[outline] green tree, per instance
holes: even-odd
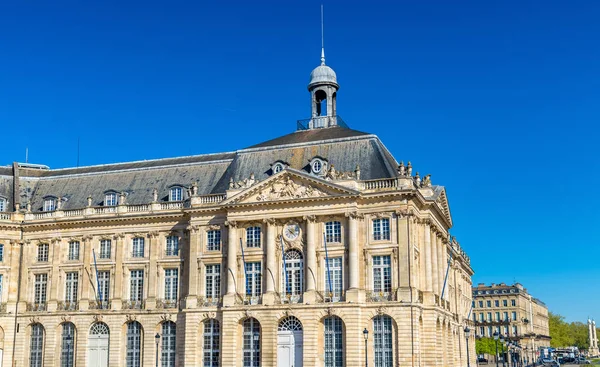
[[[492,338],[483,337],[476,340],[476,353],[478,354],[482,354],[495,355],[496,351],[496,341]]]

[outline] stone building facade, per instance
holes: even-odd
[[[312,117],[299,123],[297,132],[234,152],[76,168],[50,170],[44,166],[17,163],[0,169],[0,212],[1,366],[232,366],[359,366],[368,360],[370,366],[465,366],[467,357],[465,333],[472,296],[470,259],[448,232],[452,222],[445,189],[414,172],[411,165],[398,164],[377,136],[348,129],[336,112],[337,77],[324,62],[312,72],[310,86]],[[468,339],[471,365],[475,365],[474,339]]]
[[[548,307],[540,300],[529,294],[521,284],[508,285],[504,283],[496,284],[492,283],[491,285],[478,284],[477,287],[473,287],[473,301],[472,320],[475,324],[475,330],[478,337],[492,337],[494,332],[500,333],[509,339],[519,342],[522,347],[528,349],[524,352],[529,357],[532,352],[536,353],[541,348],[550,346]]]

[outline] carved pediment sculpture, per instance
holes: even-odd
[[[288,176],[274,183],[256,196],[256,201],[266,201],[288,199],[295,199],[327,196],[327,194],[323,191],[309,184],[305,185],[295,182]]]

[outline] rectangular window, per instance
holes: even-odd
[[[325,266],[325,294],[327,295],[327,299],[334,302],[340,301],[342,296],[343,286],[343,281],[342,276],[343,272],[342,265],[342,257],[337,257],[333,258],[329,258],[329,270],[327,267],[327,260]],[[329,271],[329,277],[327,272]]]
[[[486,335],[485,332],[485,327],[481,326],[479,332],[480,332],[480,336],[482,336],[482,337]]]
[[[512,325],[512,335],[514,336],[518,335],[518,332],[517,325]]]
[[[389,218],[382,218],[378,219],[373,219],[373,239],[377,241],[378,240],[390,240],[390,223]]]
[[[504,332],[504,336],[505,334],[507,337],[508,333],[508,326],[505,325],[503,328]]]
[[[209,299],[218,299],[220,296],[220,274],[221,264],[214,264],[212,265],[206,265],[206,279],[205,277],[206,285],[206,297]]]
[[[65,302],[69,303],[73,303],[77,302],[78,296],[77,298],[78,290],[78,272],[68,272],[66,274],[65,297]]]
[[[181,201],[183,200],[182,195],[183,191],[181,187],[174,187],[170,189],[169,200],[170,201]]]
[[[138,237],[134,238],[133,237],[132,246],[132,257],[144,257],[144,247],[145,243],[144,238]]]
[[[110,239],[104,239],[100,241],[100,259],[110,259],[111,257],[111,244],[112,244]]]
[[[168,236],[166,239],[166,256],[179,256],[179,237],[177,236]]]
[[[485,320],[485,318],[484,313],[480,313],[479,315],[480,319],[480,322],[484,322]]]
[[[39,244],[37,250],[38,250],[37,259],[38,262],[48,262],[49,246],[48,244]]]
[[[476,304],[475,301],[472,301],[472,308],[476,308]]]
[[[0,261],[1,263],[4,259],[4,245],[2,244],[0,244]]]
[[[220,251],[221,241],[221,231],[219,230],[211,230],[207,232],[207,250],[210,251]]]
[[[487,307],[490,308],[491,306],[491,302],[489,299],[486,303]]]
[[[391,292],[391,256],[373,256],[373,289],[374,293],[387,293]]]
[[[503,315],[503,320],[505,321],[509,321],[508,312],[504,312]]]
[[[110,288],[110,271],[98,271],[98,285],[99,291],[98,296],[103,306],[102,308],[108,308],[108,303],[110,292],[109,294]]]
[[[495,312],[495,319],[496,321],[500,321],[500,312]]]
[[[38,305],[45,305],[46,301],[47,293],[47,282],[48,274],[35,274],[34,291],[34,303]]]
[[[105,195],[104,207],[105,206],[116,206],[117,204],[117,194],[115,193],[109,193]]]
[[[490,322],[492,321],[492,314],[493,313],[489,312],[487,314],[487,321]]]
[[[507,300],[503,300],[503,306],[506,307],[508,306],[508,301]]]
[[[45,199],[44,201],[43,210],[46,211],[54,211],[56,208],[56,203],[55,199]]]
[[[515,321],[517,320],[517,314],[514,310],[511,314],[512,320]]]
[[[488,326],[488,336],[491,337],[492,337],[493,333],[493,328],[492,326]]]
[[[165,269],[165,300],[172,301],[176,301],[178,293],[178,269]]]
[[[484,305],[483,301],[479,301],[479,308],[483,308],[483,303]]]
[[[259,248],[261,245],[261,228],[257,226],[253,226],[255,227],[250,227],[246,228],[246,246],[248,247],[252,247]]]
[[[327,222],[325,225],[325,238],[327,243],[340,243],[341,241],[341,223],[338,221],[330,221],[332,222]]]
[[[68,256],[68,260],[79,260],[80,245],[79,241],[72,241],[70,242],[69,243]]]
[[[512,299],[514,300],[511,300],[511,305],[512,307],[516,307],[516,300]]]
[[[495,307],[499,307],[499,300],[496,300],[494,301]]]
[[[143,270],[132,270],[130,273],[130,301],[135,302],[141,302],[143,299],[144,272]]]
[[[255,298],[261,296],[262,292],[261,288],[262,282],[261,262],[245,262],[246,280],[246,296],[251,298]]]

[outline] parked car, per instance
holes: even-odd
[[[560,363],[557,361],[551,359],[545,358],[544,358],[541,360],[541,364],[544,366],[555,367],[560,367]]]
[[[487,359],[483,357],[479,357],[477,362],[479,363],[477,364],[488,364],[488,360]]]
[[[577,364],[581,364],[590,365],[592,364],[591,361],[588,360],[584,358],[579,358],[581,359],[577,360]]]

